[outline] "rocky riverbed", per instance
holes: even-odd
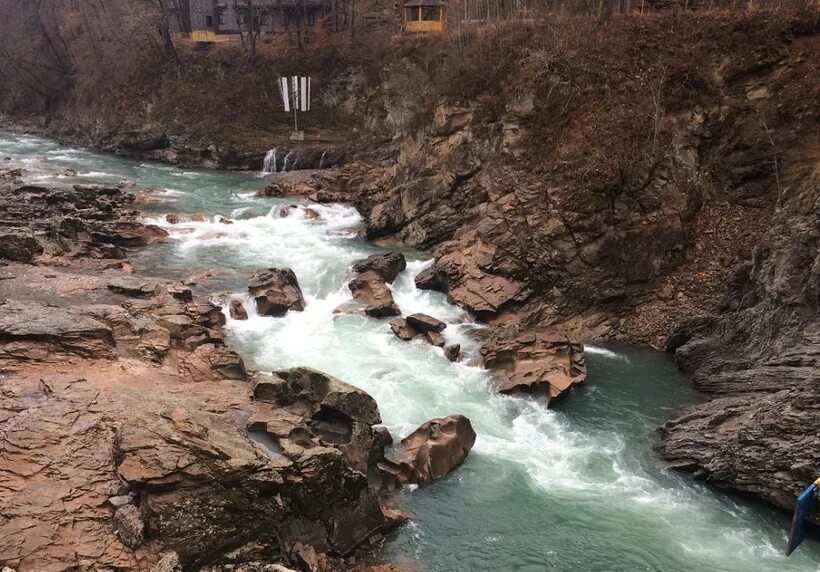
[[[430,420],[395,446],[372,396],[334,377],[304,367],[271,373],[251,372],[225,342],[223,308],[192,293],[193,279],[179,281],[136,273],[128,257],[137,249],[168,239],[168,231],[140,220],[137,202],[156,195],[132,185],[73,184],[51,187],[24,183],[22,169],[0,170],[0,219],[4,220],[0,250],[0,369],[2,373],[2,468],[0,562],[20,570],[88,569],[103,566],[126,570],[224,569],[278,570],[274,562],[307,570],[395,569],[393,565],[371,566],[356,563],[362,548],[411,516],[392,506],[391,491],[441,478],[463,462],[477,438],[468,418],[458,415]],[[296,275],[287,268],[256,271],[247,281],[255,315],[281,316],[306,309]],[[354,264],[353,296],[367,305],[365,313],[377,317],[373,304],[395,305],[384,283],[393,281],[406,264],[402,254],[375,255]],[[565,363],[548,353],[524,358],[531,373],[527,390],[554,397],[569,388],[555,376],[586,376],[582,356]],[[417,331],[440,337],[447,324],[421,313],[406,317]],[[248,319],[249,310],[235,297],[227,310],[234,319]],[[524,338],[508,340],[503,351],[514,352]],[[194,217],[167,216],[171,225]]]
[[[382,558],[421,567],[485,566],[491,550],[495,562],[515,568],[546,544],[556,550],[556,564],[645,561],[640,547],[648,540],[664,566],[706,562],[689,551],[703,545],[702,558],[758,566],[806,563],[777,556],[784,524],[765,527],[773,517],[656,469],[648,446],[653,428],[670,417],[672,404],[691,402],[685,385],[661,353],[587,347],[549,330],[511,323],[489,329],[430,289],[440,277],[417,253],[379,250],[358,238],[359,216],[346,206],[253,196],[260,179],[214,172],[188,172],[159,165],[133,163],[32,139],[10,139],[5,144],[31,171],[6,174],[3,230],[9,238],[0,286],[9,318],[5,322],[4,387],[14,388],[3,430],[15,431],[13,456],[25,466],[11,477],[19,494],[2,498],[12,508],[3,542],[3,563],[22,570],[69,561],[80,567],[111,561],[126,568],[241,569],[365,569],[371,547]],[[94,532],[75,536],[62,502],[86,492],[79,515],[94,523]],[[565,519],[578,514],[592,527],[575,551]],[[713,540],[733,521],[732,558]],[[527,514],[527,530],[552,530],[552,539],[521,536],[521,514]],[[386,528],[404,519],[403,507],[416,517],[381,542]],[[59,457],[62,442],[78,448],[76,463]],[[105,452],[87,461],[92,436]],[[50,492],[42,498],[27,493],[32,482]],[[73,473],[109,488],[75,484]],[[39,513],[31,505],[58,497]],[[88,417],[95,430],[73,424]],[[22,434],[15,424],[31,417]],[[664,522],[687,522],[668,531]],[[111,182],[88,185],[93,176]]]
[[[226,346],[222,330],[226,320],[219,306],[193,295],[187,284],[134,274],[127,258],[131,249],[166,238],[166,231],[137,221],[133,195],[113,186],[77,185],[60,189],[22,184],[19,171],[3,171],[0,186],[0,216],[4,221],[0,267],[0,430],[1,480],[0,561],[18,570],[115,569],[164,571],[236,564],[247,570],[279,570],[274,561],[308,570],[363,569],[350,554],[408,517],[389,506],[365,475],[382,458],[385,442],[371,427],[380,422],[377,404],[359,389],[315,373],[329,389],[303,385],[300,375],[265,376],[246,370],[241,358]],[[280,453],[260,446],[248,437],[246,426],[274,434]],[[285,409],[296,398],[314,400],[316,411]],[[355,428],[354,445],[342,445],[351,422]],[[367,413],[357,413],[356,399],[368,401]],[[340,429],[342,441],[327,437]]]

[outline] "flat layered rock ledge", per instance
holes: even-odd
[[[387,504],[386,498],[359,468],[367,468],[369,460],[339,434],[348,418],[356,418],[355,437],[370,436],[376,444],[390,436],[371,425],[378,421],[378,410],[369,395],[333,382],[319,388],[304,430],[312,432],[313,446],[296,431],[278,452],[273,439],[260,439],[246,428],[260,422],[261,409],[279,416],[283,425],[303,403],[295,391],[289,412],[279,411],[259,395],[264,384],[223,341],[224,310],[196,296],[181,283],[135,273],[129,258],[132,249],[165,237],[160,230],[139,224],[132,195],[118,188],[90,187],[59,189],[26,186],[14,175],[0,179],[0,220],[5,220],[0,260],[0,564],[18,572],[109,570],[169,572],[175,571],[400,570],[396,565],[369,566],[361,552],[408,516]],[[266,431],[275,432],[273,420],[267,420]],[[295,373],[291,383],[303,383]]]
[[[587,377],[587,367],[582,345],[562,333],[547,329],[495,328],[489,338],[480,349],[486,368],[493,370],[496,381],[496,389],[502,394],[529,394],[546,400],[548,405],[565,396],[573,387],[586,381]]]

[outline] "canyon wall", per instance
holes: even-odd
[[[302,67],[322,75],[313,130],[341,167],[290,183],[277,181],[266,192],[272,195],[309,195],[317,200],[353,202],[365,216],[368,238],[431,250],[437,260],[418,285],[446,292],[454,301],[489,323],[558,326],[585,340],[616,339],[670,349],[704,392],[716,398],[687,412],[664,428],[659,451],[673,465],[721,485],[752,492],[781,506],[815,476],[817,439],[807,433],[816,416],[818,337],[816,202],[820,193],[820,109],[820,20],[816,13],[765,12],[678,14],[618,18],[606,23],[587,18],[492,27],[461,35],[398,39],[348,50],[338,59],[316,50],[291,61],[271,60],[269,77]],[[129,94],[141,105],[101,118],[95,106],[71,100],[49,112],[39,131],[126,154],[188,164],[243,168],[260,166],[265,149],[288,144],[289,118],[254,106],[241,97],[265,81],[224,54],[194,55],[146,89]]]

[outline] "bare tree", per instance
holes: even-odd
[[[233,0],[233,5],[237,26],[240,32],[241,41],[249,60],[255,60],[257,55],[258,40],[261,33],[261,20],[262,8],[257,0]]]
[[[177,15],[180,14],[182,7],[179,0],[139,0],[139,2],[145,5],[148,10],[148,15],[157,31],[161,39],[165,55],[176,61],[178,60],[170,29],[170,19],[173,14]]]

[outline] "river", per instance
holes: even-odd
[[[251,268],[285,266],[295,271],[307,299],[307,309],[278,319],[251,315],[249,321],[227,321],[229,341],[252,368],[267,370],[303,365],[321,369],[369,392],[377,401],[386,426],[397,439],[432,417],[460,413],[470,418],[479,438],[464,465],[440,481],[401,492],[400,505],[415,514],[414,522],[397,530],[379,548],[380,555],[393,560],[418,559],[428,571],[515,571],[574,570],[719,571],[820,570],[820,546],[812,540],[787,559],[782,553],[789,524],[787,515],[756,502],[724,494],[659,468],[651,450],[655,429],[678,408],[699,399],[667,354],[622,345],[588,346],[589,382],[549,411],[529,399],[494,395],[488,373],[475,365],[478,326],[441,294],[414,289],[413,276],[431,262],[427,254],[405,250],[409,265],[393,286],[395,299],[405,314],[422,311],[449,322],[444,334],[448,341],[461,343],[467,358],[462,363],[450,364],[440,350],[426,344],[402,342],[392,335],[386,321],[334,310],[352,300],[347,287],[351,262],[380,250],[355,237],[362,219],[354,209],[339,205],[310,205],[320,217],[305,217],[304,202],[254,197],[265,180],[252,174],[180,169],[163,164],[143,163],[65,146],[35,137],[0,133],[0,165],[21,164],[30,182],[57,184],[130,180],[142,186],[162,189],[162,202],[145,206],[146,219],[169,230],[172,240],[140,251],[133,260],[139,272],[185,277],[208,270],[214,275],[196,288],[202,294],[242,293]],[[224,215],[234,222],[228,226],[214,220],[167,225],[163,215],[170,212]],[[75,178],[59,175],[68,167],[79,172]],[[281,210],[290,204],[300,204],[283,218]]]

